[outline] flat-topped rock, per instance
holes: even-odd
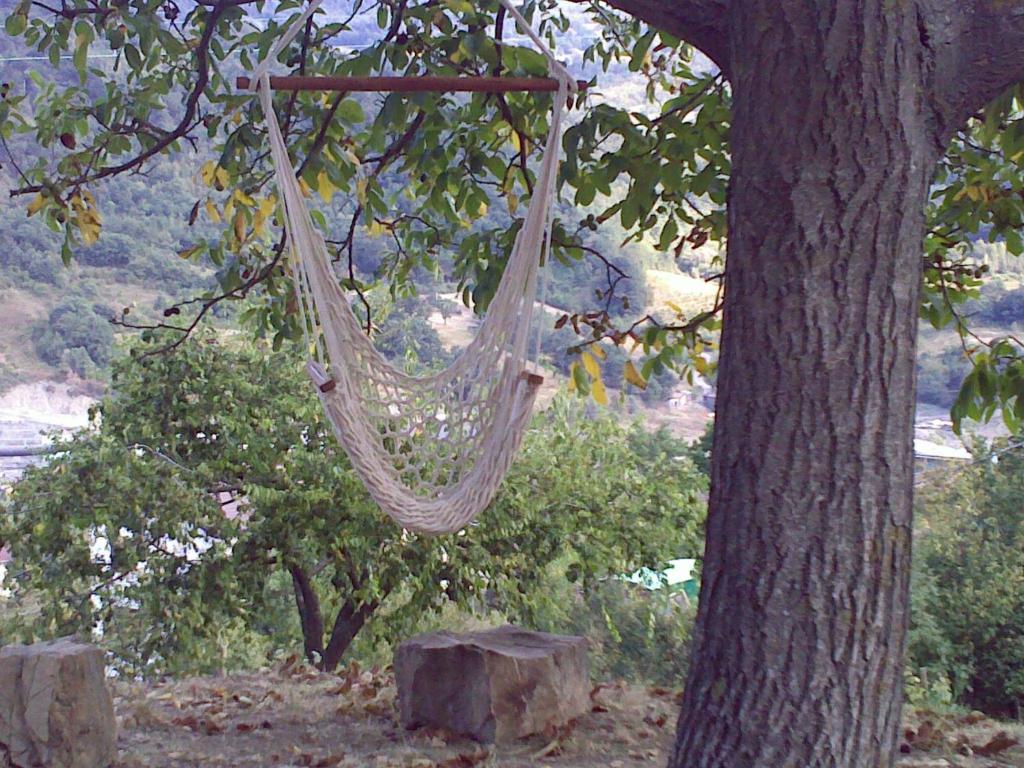
[[[588,710],[590,689],[587,643],[584,637],[547,634],[507,626],[492,630],[457,634],[448,632],[420,634],[402,643],[396,651],[394,664],[401,720],[406,729],[427,726],[439,727],[485,742],[507,742],[565,724]]]
[[[0,648],[0,765],[16,768],[107,768],[116,758],[116,727],[111,696],[106,686],[103,654],[98,648],[66,639],[51,642]]]

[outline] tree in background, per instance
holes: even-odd
[[[51,365],[63,365],[83,377],[92,376],[98,369],[105,369],[113,357],[114,335],[110,322],[113,312],[108,308],[79,293],[65,299],[52,310],[46,319],[38,323],[35,330],[35,346],[40,358]]]
[[[445,349],[438,333],[429,322],[430,305],[412,298],[406,298],[393,303],[387,310],[375,340],[376,347],[394,363],[399,363],[404,359],[410,364],[433,370],[439,370],[451,361],[452,357]]]
[[[1024,78],[1024,13],[1018,0],[827,0],[812,4],[799,0],[613,0],[586,5],[603,30],[583,56],[606,67],[617,60],[648,76],[650,100],[664,99],[656,116],[595,104],[567,134],[563,189],[592,214],[553,226],[554,258],[583,258],[581,233],[615,217],[632,240],[654,239],[667,252],[728,235],[717,408],[708,534],[699,617],[672,766],[829,765],[872,768],[892,765],[898,727],[910,566],[915,334],[919,313],[937,325],[955,324],[969,342],[973,367],[952,410],[956,419],[990,417],[999,407],[1012,430],[1024,419],[1024,353],[1017,337],[971,340],[958,310],[984,273],[963,251],[980,232],[1022,253],[1021,90],[1006,90]],[[76,0],[44,19],[22,0],[6,27],[55,60],[71,49],[84,79],[89,48],[98,40],[123,54],[121,74],[100,73],[102,98],[42,82],[23,128],[43,146],[71,146],[25,168],[17,194],[65,236],[66,249],[99,237],[97,183],[141,167],[204,128],[218,152],[201,173],[210,191],[191,209],[225,221],[220,239],[200,238],[182,253],[223,264],[220,291],[199,304],[201,315],[226,295],[240,296],[261,285],[265,302],[249,319],[283,339],[300,336],[283,281],[281,238],[268,233],[274,204],[264,186],[262,126],[251,102],[232,92],[223,62],[236,49],[243,69],[281,28],[242,25],[246,0],[211,0],[183,14],[177,5],[108,5]],[[355,185],[348,223],[325,228],[340,260],[352,263],[356,225],[396,240],[388,276],[401,283],[409,273],[409,255],[435,265],[440,247],[455,249],[454,275],[468,303],[485,310],[519,224],[516,211],[533,184],[526,156],[547,125],[547,103],[523,97],[386,97],[372,117],[350,96],[278,95],[301,180],[324,199]],[[308,73],[544,74],[541,56],[505,42],[505,14],[492,3],[403,1],[356,7],[352,19],[310,25],[279,65]],[[706,364],[719,318],[715,311],[616,326],[611,285],[593,310],[572,312],[585,344],[602,337],[639,346],[647,357],[638,373]],[[361,14],[374,15],[380,39],[349,55],[328,44]],[[5,135],[26,111],[25,93],[16,92],[0,107]],[[467,228],[503,199],[513,226]],[[567,18],[546,6],[534,9],[551,37],[570,30]],[[153,122],[153,104],[174,94],[176,108],[161,126]],[[708,55],[716,68],[694,67],[691,44]],[[349,270],[345,285],[358,292],[364,278]],[[406,186],[385,179],[390,170],[408,175]]]
[[[32,622],[7,630],[23,638],[99,629],[119,663],[140,674],[224,663],[211,651],[234,628],[269,634],[278,645],[290,639],[267,619],[281,616],[282,584],[290,587],[306,656],[325,669],[335,668],[357,634],[372,620],[389,639],[446,604],[500,612],[511,619],[529,619],[549,563],[563,561],[572,581],[586,587],[599,579],[645,566],[658,569],[670,558],[699,553],[705,480],[689,463],[676,461],[668,478],[650,472],[650,463],[667,466],[673,459],[639,427],[623,428],[608,414],[585,420],[572,402],[556,401],[529,434],[520,459],[480,522],[450,537],[420,537],[394,526],[374,505],[338,448],[309,385],[283,359],[264,350],[202,334],[165,355],[148,355],[157,345],[141,345],[114,365],[112,393],[97,408],[94,426],[68,442],[47,466],[30,470],[14,489],[0,537],[11,544],[13,589],[38,611]]]

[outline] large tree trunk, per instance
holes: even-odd
[[[731,12],[729,69],[734,95],[728,261],[708,530],[697,632],[671,766],[678,768],[884,767],[892,765],[900,708],[910,566],[915,346],[925,199],[940,143],[927,100],[927,43],[911,3],[871,0],[800,3],[754,0]]]

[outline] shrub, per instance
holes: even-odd
[[[590,590],[576,589],[564,591],[565,615],[549,621],[544,628],[551,631],[583,635],[589,640],[591,665],[596,679],[618,679],[664,685],[678,685],[685,677],[696,608],[682,592],[669,589],[650,590],[622,579],[606,579]]]
[[[972,367],[959,343],[948,347],[939,352],[926,352],[918,355],[917,366],[918,383],[917,394],[918,400],[947,408],[951,407],[958,394],[962,382]]]
[[[919,536],[909,664],[917,677],[944,678],[956,702],[998,716],[1016,716],[1024,699],[1024,504],[1024,448],[980,451],[977,464],[924,490],[919,499],[923,529]]]
[[[84,375],[89,363],[97,369],[105,369],[112,357],[114,334],[109,321],[109,310],[82,297],[78,296],[65,299],[50,312],[48,318],[37,326],[34,334],[36,351],[41,359],[54,366],[70,365],[75,372]]]

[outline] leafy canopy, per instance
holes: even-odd
[[[93,426],[64,444],[49,465],[28,471],[14,490],[0,529],[0,539],[11,544],[14,598],[24,609],[8,632],[24,638],[100,629],[119,666],[138,673],[244,663],[251,645],[272,651],[301,641],[310,659],[333,668],[362,627],[390,639],[444,605],[497,609],[510,619],[528,619],[544,597],[537,593],[550,563],[562,563],[570,579],[583,585],[644,566],[660,569],[668,559],[700,552],[706,478],[680,456],[685,446],[618,423],[610,414],[585,419],[578,404],[559,400],[539,417],[499,495],[476,524],[455,535],[427,539],[403,531],[381,515],[341,453],[308,382],[268,349],[201,333],[168,354],[144,356],[162,341],[145,344],[114,364],[112,393],[97,407]],[[285,619],[290,603],[298,606],[299,621]],[[207,650],[220,644],[229,649],[219,656]],[[651,472],[672,463],[672,472]]]
[[[183,10],[174,0],[65,0],[55,9],[40,0],[17,0],[5,28],[56,65],[70,54],[79,78],[68,85],[36,73],[28,84],[7,83],[0,105],[0,135],[24,134],[49,151],[19,165],[17,195],[25,195],[27,211],[63,234],[65,258],[102,237],[103,182],[150,166],[163,156],[195,150],[205,192],[183,216],[215,226],[216,235],[198,236],[179,255],[217,265],[219,286],[195,305],[200,316],[218,301],[258,293],[261,303],[246,312],[254,327],[283,341],[301,336],[285,278],[262,121],[253,99],[233,88],[233,75],[247,72],[299,10],[297,0],[270,5],[260,0],[207,0]],[[301,181],[318,210],[315,214],[339,260],[346,288],[360,292],[381,281],[398,293],[413,291],[412,276],[419,266],[457,281],[465,302],[482,311],[493,294],[534,181],[529,162],[547,126],[551,99],[520,94],[456,96],[428,94],[357,97],[348,94],[280,93],[274,95]],[[552,257],[563,262],[610,258],[587,245],[587,233],[613,226],[626,242],[642,242],[674,256],[705,242],[724,242],[730,103],[728,83],[688,46],[592,1],[568,13],[552,0],[529,0],[524,12],[560,50],[577,48],[592,82],[566,135],[560,191],[566,203],[555,222]],[[1024,91],[1019,86],[994,102],[956,137],[938,170],[928,214],[921,315],[937,327],[955,326],[974,365],[953,408],[954,418],[986,419],[999,410],[1014,431],[1024,418],[1024,345],[1019,337],[975,338],[962,315],[963,304],[977,294],[984,271],[971,257],[972,243],[988,239],[1018,257],[1024,249]],[[496,0],[352,1],[328,15],[319,13],[277,63],[277,70],[336,75],[401,74],[544,75],[546,63],[536,51],[522,46]],[[607,289],[566,315],[584,347],[602,338],[641,349],[644,361],[625,370],[636,385],[664,369],[708,371],[714,363],[718,308],[695,313],[669,307],[652,317],[620,302],[621,275],[609,267]],[[641,107],[628,108],[600,90],[626,69],[646,82]],[[364,235],[383,238],[385,254],[373,270],[357,269],[355,243]],[[599,365],[577,371],[584,390],[601,393]],[[89,58],[110,51],[115,59]]]

